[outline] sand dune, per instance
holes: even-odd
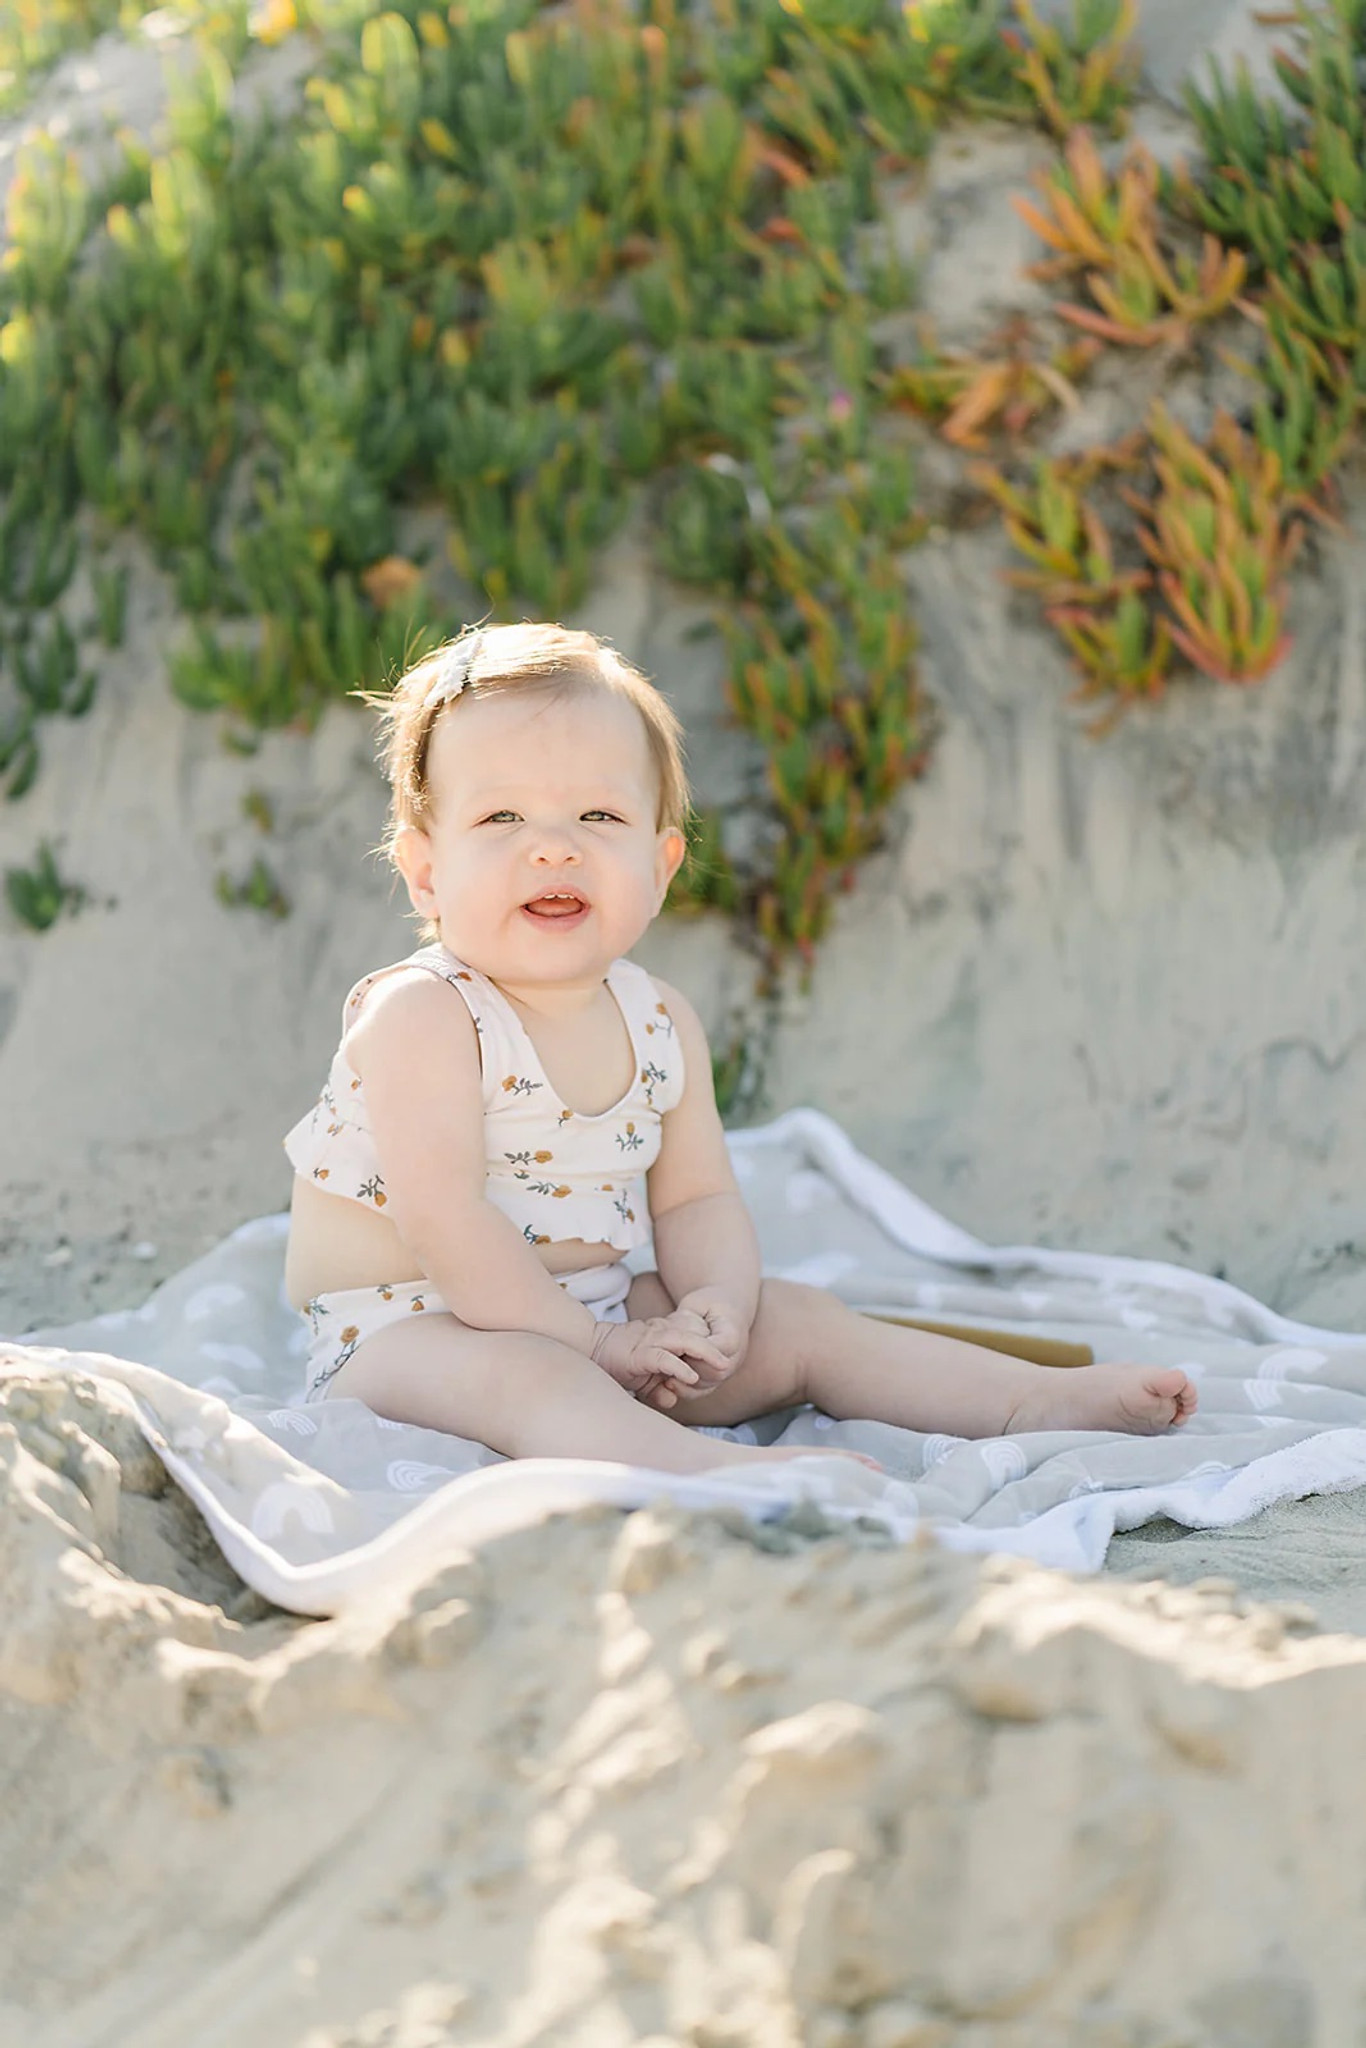
[[[235,1583],[156,1462],[91,1382],[6,1384],[0,1429],[7,1511],[0,1529],[2,2039],[34,2048],[434,2048],[440,2043],[913,2048],[1344,2042],[1355,2039],[1366,1969],[1341,1941],[1366,1885],[1366,1810],[1357,1794],[1366,1643],[1305,1633],[1296,1613],[1243,1603],[1227,1589],[1085,1583],[1002,1560],[979,1565],[927,1545],[894,1548],[739,1533],[710,1518],[588,1513],[442,1560],[416,1593],[379,1600],[341,1624],[281,1616]]]

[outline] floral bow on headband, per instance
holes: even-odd
[[[441,659],[434,679],[423,701],[424,712],[461,694],[469,681],[472,668],[482,640],[482,634],[478,631],[463,637],[448,648]]]

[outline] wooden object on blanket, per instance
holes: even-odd
[[[1094,1364],[1094,1353],[1089,1346],[1049,1338],[1024,1336],[1011,1332],[945,1323],[897,1314],[879,1313],[873,1319],[948,1337],[975,1344],[1046,1366],[1076,1367]]]

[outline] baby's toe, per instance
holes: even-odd
[[[1179,1368],[1169,1368],[1153,1374],[1148,1384],[1166,1426],[1175,1427],[1186,1421],[1196,1406],[1195,1389],[1185,1372]]]

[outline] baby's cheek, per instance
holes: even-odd
[[[649,868],[638,872],[631,877],[631,892],[639,909],[649,915],[655,906],[655,896],[659,892],[655,886],[655,870]]]

